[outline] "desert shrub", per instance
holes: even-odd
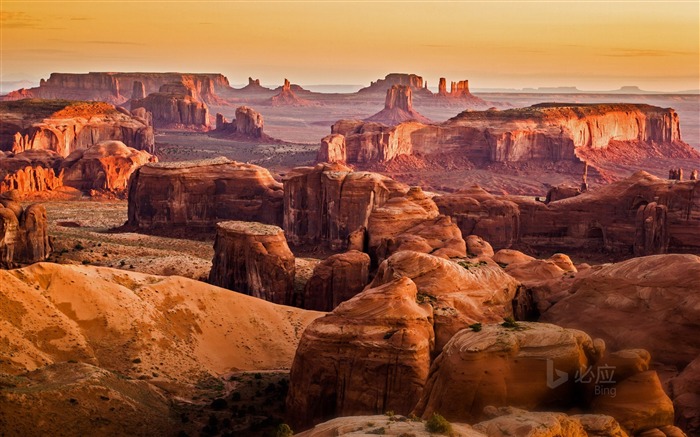
[[[433,413],[431,417],[426,423],[425,427],[428,432],[449,435],[452,431],[452,427],[449,421],[437,413]]]
[[[288,437],[293,436],[294,433],[290,426],[285,423],[281,423],[277,428],[275,436],[278,437]]]

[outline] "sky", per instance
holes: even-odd
[[[54,72],[133,71],[221,72],[234,84],[246,83],[249,76],[260,79],[263,85],[279,85],[285,77],[298,84],[364,84],[393,72],[420,74],[433,87],[441,76],[449,81],[469,79],[471,88],[507,88],[576,86],[582,89],[603,90],[635,85],[648,90],[672,91],[700,89],[700,1],[423,1],[419,2],[397,1],[378,2],[362,1],[108,1],[90,0],[64,1],[0,0],[0,81],[37,80]]]

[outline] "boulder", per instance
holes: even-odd
[[[675,423],[686,431],[690,435],[700,435],[700,354],[675,378],[671,382],[673,402],[675,411]]]
[[[519,284],[496,264],[483,261],[472,262],[468,260],[460,261],[452,261],[427,254],[408,251],[400,251],[391,256],[380,265],[376,275],[369,287],[377,287],[401,277],[411,278],[418,289],[419,299],[432,305],[435,310],[434,314],[436,345],[436,354],[440,352],[444,346],[456,333],[474,323],[487,323],[500,322],[504,318],[512,315],[511,303],[516,294]]]
[[[227,221],[217,223],[217,232],[214,247],[215,252],[209,279],[209,283],[256,297],[273,303],[289,305],[293,303],[295,266],[294,257],[288,246],[282,229],[276,226],[253,222]]]
[[[449,341],[431,367],[430,374],[421,399],[415,409],[416,414],[428,419],[434,412],[438,412],[450,421],[478,421],[484,419],[484,408],[488,406],[512,406],[529,410],[571,406],[576,403],[578,387],[573,378],[576,374],[590,365],[598,354],[591,338],[584,332],[541,323],[518,322],[510,325],[485,325],[479,330],[465,329],[459,332]]]
[[[367,414],[381,414],[389,410],[406,415],[411,411],[420,395],[428,373],[433,345],[432,309],[429,305],[416,303],[417,291],[415,284],[409,278],[400,278],[379,287],[367,289],[353,298],[340,304],[334,311],[310,324],[303,334],[291,370],[289,392],[287,398],[287,417],[292,429],[303,429],[334,417]]]
[[[369,280],[370,257],[366,254],[353,249],[344,253],[332,255],[324,260],[315,267],[312,275],[306,284],[302,308],[320,311],[331,311],[341,303],[353,297],[364,289]]]
[[[467,254],[471,256],[478,257],[486,257],[490,258],[494,256],[494,251],[491,245],[487,241],[480,237],[476,235],[470,235],[465,240],[466,244]]]
[[[282,201],[283,195],[282,184],[275,181],[267,169],[255,165],[240,163],[223,158],[209,160],[171,163],[148,163],[134,171],[129,182],[128,225],[146,229],[153,229],[157,227],[183,227],[213,228],[216,222],[223,220],[255,221],[269,224],[282,225]]]
[[[466,246],[459,229],[452,221],[450,217],[440,215],[434,218],[430,218],[404,231],[397,236],[383,239],[376,251],[377,262],[381,263],[384,259],[394,253],[404,250],[426,253],[447,259],[454,258],[463,258],[467,256]],[[370,216],[370,225],[372,221]]]

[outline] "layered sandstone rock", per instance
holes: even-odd
[[[676,417],[676,423],[690,435],[694,435],[700,433],[700,356],[698,356],[675,378],[671,382],[673,400]]]
[[[406,416],[381,414],[383,415],[366,415],[334,418],[318,425],[311,429],[294,435],[298,437],[325,437],[329,436],[340,437],[348,437],[360,435],[382,435],[402,437],[410,436],[419,437],[428,437],[436,435],[427,430],[425,421],[410,419]],[[464,424],[451,423],[452,435],[456,437],[486,437],[486,435],[474,430],[471,426]]]
[[[347,159],[345,136],[338,134],[332,134],[325,137],[321,140],[321,146],[318,152],[316,159],[317,162],[324,162],[328,163],[339,162],[344,163]]]
[[[76,150],[84,149],[106,140],[118,140],[136,149],[153,152],[154,146],[153,129],[143,121],[117,110],[114,106],[104,103],[57,101],[25,100],[13,102],[0,102],[0,116],[2,136],[0,142],[0,149],[12,151],[16,153],[29,150],[51,150],[64,157]]]
[[[137,100],[145,98],[147,96],[143,82],[139,81],[134,81],[133,84],[133,88],[131,98],[133,100]]]
[[[56,190],[63,185],[63,174],[57,170],[62,158],[53,151],[45,150],[31,150],[15,154],[9,153],[5,156],[0,155],[0,193],[16,190],[22,195],[39,192]]]
[[[433,364],[422,397],[415,410],[422,418],[428,418],[436,411],[449,420],[460,421],[477,421],[484,417],[484,408],[488,406],[513,406],[529,410],[543,409],[549,406],[564,407],[575,402],[577,388],[573,379],[569,378],[557,385],[547,381],[547,365],[557,370],[556,377],[563,374],[572,375],[591,364],[598,354],[590,337],[582,331],[561,328],[555,325],[520,322],[514,327],[506,327],[499,325],[485,325],[478,332],[468,329],[460,331],[448,343]]]
[[[294,257],[288,246],[282,229],[276,226],[253,222],[233,221],[225,221],[217,224],[217,232],[214,247],[215,252],[209,279],[210,283],[278,304],[289,305],[293,303],[295,266]]]
[[[402,251],[394,254],[381,264],[374,279],[368,287],[378,287],[400,277],[411,278],[416,285],[420,300],[427,302],[435,308],[434,316],[436,344],[435,350],[438,354],[454,334],[474,323],[482,323],[497,322],[512,314],[511,303],[516,294],[519,284],[497,265],[483,261],[452,261],[427,254],[410,251]]]
[[[188,86],[188,82],[176,82],[162,85],[157,93],[152,93],[142,99],[131,100],[131,110],[142,107],[152,114],[153,125],[157,128],[180,128],[202,130],[208,130],[210,125],[208,106],[203,102],[196,99],[196,90]]]
[[[438,207],[441,214],[449,215],[459,227],[464,236],[474,235],[484,239],[497,249],[508,248],[519,240],[520,232],[520,212],[518,205],[509,200],[498,198],[477,187],[470,189],[435,197],[434,200]]]
[[[596,415],[592,414],[567,416],[566,414],[557,412],[532,412],[512,407],[487,407],[485,414],[496,417],[473,425],[475,430],[482,432],[491,437],[503,437],[515,435],[525,437],[555,437],[559,436],[578,437],[598,436],[603,437],[627,437],[628,435],[614,418],[604,415]]]
[[[133,173],[129,183],[129,195],[128,224],[145,229],[166,226],[190,226],[212,228],[217,221],[228,220],[258,221],[263,223],[281,225],[282,221],[283,190],[281,184],[275,181],[269,171],[259,166],[239,163],[222,158],[212,160],[191,162],[147,164],[139,168]]]
[[[219,104],[224,103],[217,93],[225,93],[231,90],[228,79],[220,74],[157,73],[112,73],[92,72],[86,74],[52,73],[47,80],[42,79],[39,87],[9,93],[6,99],[15,100],[24,98],[86,100],[104,101],[114,104],[122,104],[128,100],[128,92],[134,90],[138,82],[143,85],[144,97],[149,94],[158,92],[161,86],[168,83],[187,82],[195,92],[195,96],[198,100],[211,104]]]
[[[375,255],[379,263],[394,253],[405,250],[410,250],[416,252],[428,253],[434,256],[448,259],[453,258],[463,258],[467,256],[466,244],[459,229],[448,216],[440,215],[434,218],[427,219],[416,225],[407,229],[395,236],[383,238],[375,251],[370,245],[370,249]],[[372,229],[372,215],[370,221],[370,230]]]
[[[466,240],[466,251],[469,256],[480,257],[486,257],[490,258],[494,256],[494,251],[492,247],[489,242],[476,235],[469,235]]]
[[[678,158],[699,158],[699,153],[681,141],[678,114],[672,109],[639,104],[581,105],[540,104],[525,108],[504,110],[466,111],[440,124],[405,122],[391,128],[345,120],[335,123],[331,133],[344,134],[348,147],[348,162],[386,162],[401,154],[419,155],[426,159],[457,156],[475,163],[542,161],[578,161],[589,153],[623,145],[637,149],[641,157],[672,156]],[[387,147],[394,153],[376,154],[370,158],[350,152],[361,146],[361,150],[383,150]],[[635,147],[641,143],[650,147]]]
[[[284,183],[284,229],[290,242],[294,244],[312,244],[327,243],[333,248],[346,248],[348,237],[354,232],[367,227],[370,215],[375,208],[384,205],[389,198],[405,193],[407,189],[404,185],[379,174],[367,172],[353,172],[347,167],[337,164],[319,164],[314,167],[299,167],[289,173]]]
[[[368,289],[340,305],[330,314],[315,321],[304,332],[293,363],[290,376],[290,387],[287,399],[287,415],[293,429],[302,429],[331,418],[345,415],[380,414],[389,410],[406,415],[410,412],[421,393],[428,374],[433,343],[432,309],[428,304],[416,304],[417,292],[415,284],[409,278],[400,278],[379,287]]]
[[[217,114],[216,128],[215,132],[225,134],[228,136],[239,136],[247,139],[266,140],[270,138],[263,132],[264,126],[264,121],[262,115],[253,109],[246,106],[241,106],[236,109],[235,116],[235,120],[228,122],[222,114]]]
[[[366,254],[355,249],[344,253],[332,255],[324,260],[315,267],[312,274],[305,287],[303,302],[301,306],[306,309],[321,311],[331,311],[343,302],[350,299],[363,290],[369,281],[370,257]]]
[[[0,199],[0,268],[11,268],[21,264],[29,264],[42,261],[48,258],[52,250],[52,245],[48,235],[48,227],[46,211],[43,205],[37,204],[32,204],[24,208],[16,200],[9,200],[5,197]]]
[[[120,141],[106,141],[84,150],[78,150],[69,155],[61,164],[61,173],[63,177],[63,184],[83,191],[96,190],[102,190],[117,193],[122,193],[126,191],[129,179],[132,173],[141,166],[150,162],[156,162],[157,158],[147,152],[138,150],[128,147]]]
[[[410,86],[398,85],[394,85],[387,90],[384,109],[378,113],[366,119],[364,121],[382,123],[391,126],[410,120],[417,121],[423,123],[429,123],[431,121],[413,109],[412,92]]]
[[[542,315],[541,320],[567,327],[582,329],[594,336],[602,338],[612,349],[643,348],[649,351],[655,360],[684,367],[700,354],[700,337],[694,334],[700,327],[700,290],[700,256],[675,254],[643,257],[595,268],[585,276],[574,281],[569,291],[570,295],[554,305]]]

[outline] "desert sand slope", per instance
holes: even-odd
[[[207,284],[176,276],[162,277],[105,268],[38,263],[26,268],[0,272],[0,373],[17,374],[53,363],[72,360],[87,363],[134,377],[186,383],[194,382],[208,374],[218,375],[231,370],[253,370],[289,368],[302,332],[310,322],[323,314],[277,305]]]

